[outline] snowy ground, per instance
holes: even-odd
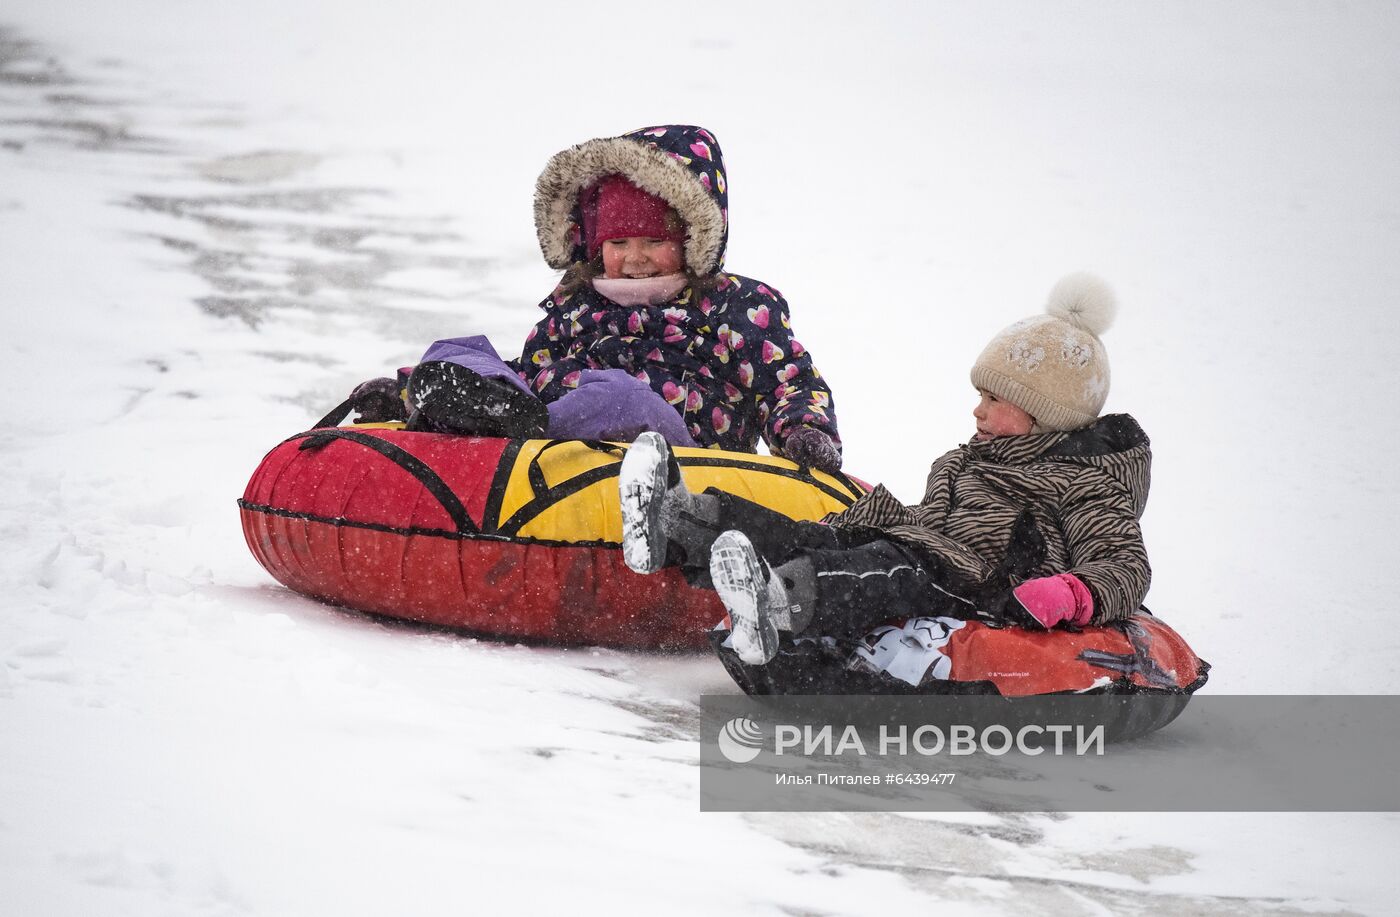
[[[532,181],[549,154],[581,139],[670,120],[705,124],[723,141],[734,183],[732,268],[778,285],[836,394],[852,471],[916,500],[929,459],[970,433],[968,364],[995,329],[1037,310],[1058,275],[1090,267],[1117,283],[1124,311],[1106,340],[1115,365],[1110,409],[1132,411],[1153,436],[1157,472],[1145,527],[1157,574],[1149,602],[1216,665],[1209,690],[1220,693],[1397,693],[1400,649],[1390,572],[1396,552],[1397,348],[1400,344],[1400,8],[1391,3],[1103,3],[823,7],[776,3],[596,10],[427,3],[17,3],[0,10],[0,347],[10,384],[0,516],[0,913],[11,914],[434,914],[505,911],[656,912],[1051,914],[1393,912],[1400,819],[1393,815],[1088,816],[702,815],[697,811],[695,698],[733,688],[712,660],[493,644],[368,620],[290,595],[258,568],[243,545],[233,501],[265,449],[308,424],[360,379],[409,362],[437,335],[483,331],[514,347],[551,284],[529,222]]]

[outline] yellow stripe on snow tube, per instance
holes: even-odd
[[[502,535],[549,542],[618,544],[621,539],[621,521],[616,476],[625,444],[591,444],[580,441],[528,441],[520,445],[504,480],[500,501],[489,506],[485,526],[494,527]],[[674,449],[686,485],[696,493],[714,487],[759,503],[798,520],[817,520],[847,507],[864,492],[856,484],[841,476],[800,470],[791,461],[774,457],[697,448]]]

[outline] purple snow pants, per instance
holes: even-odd
[[[659,432],[672,446],[695,446],[694,442],[678,412],[645,383],[621,369],[582,370],[577,388],[548,405],[549,423],[546,434],[550,439],[595,439],[629,443],[644,431]],[[456,363],[486,378],[503,380],[530,394],[530,388],[499,356],[487,337],[479,335],[435,341],[425,353],[419,362],[440,360]]]

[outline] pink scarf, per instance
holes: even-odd
[[[593,279],[592,286],[602,295],[622,306],[657,305],[670,301],[687,286],[688,278],[683,272],[675,274],[644,278],[612,278],[598,277]]]

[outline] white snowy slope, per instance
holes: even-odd
[[[0,9],[0,359],[8,381],[0,495],[0,913],[12,914],[708,913],[1393,913],[1400,818],[1379,814],[973,816],[700,814],[697,785],[697,696],[735,690],[713,659],[512,646],[382,623],[306,600],[275,585],[242,544],[234,501],[264,451],[317,418],[358,381],[412,361],[435,336],[481,332],[515,348],[554,278],[539,258],[529,212],[534,178],[549,155],[574,142],[651,123],[699,122],[719,134],[732,174],[732,268],[778,286],[836,396],[851,471],[917,500],[929,460],[971,433],[970,361],[997,328],[1038,311],[1057,277],[1087,267],[1115,283],[1123,309],[1105,340],[1115,368],[1109,410],[1133,412],[1153,437],[1156,477],[1145,526],[1156,575],[1149,603],[1212,662],[1212,693],[1395,693],[1400,685],[1395,595],[1400,300],[1400,6],[1384,3],[892,4],[860,9],[784,3],[632,6],[304,3],[15,2]]]

